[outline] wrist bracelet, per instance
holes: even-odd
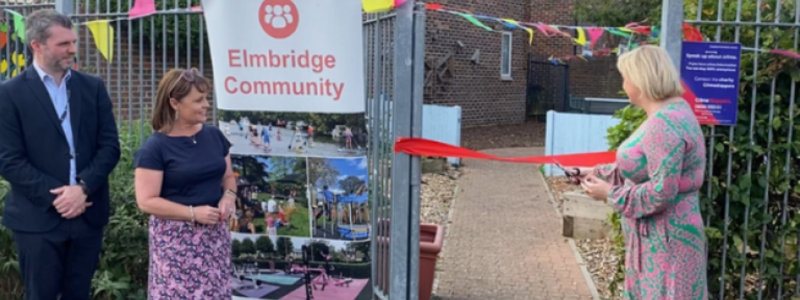
[[[232,196],[234,200],[237,198],[237,194],[233,190],[229,189],[225,191],[225,195],[227,195]]]
[[[193,206],[189,206],[191,219],[192,223],[195,223],[195,215],[193,210]]]

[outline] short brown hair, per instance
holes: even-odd
[[[202,76],[198,70],[194,68],[190,69],[178,69],[171,69],[164,75],[159,83],[156,96],[156,103],[152,118],[151,124],[154,131],[169,132],[174,125],[176,114],[176,110],[170,105],[170,99],[174,98],[180,100],[190,94],[193,87],[202,93],[208,93],[211,89],[211,82]]]
[[[54,26],[59,26],[69,29],[73,29],[73,24],[70,18],[66,15],[60,13],[53,9],[39,9],[30,14],[25,17],[25,34],[28,40],[28,46],[30,46],[30,42],[35,41],[45,44],[51,35],[50,28]]]

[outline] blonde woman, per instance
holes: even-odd
[[[678,73],[668,55],[663,49],[653,46],[644,46],[619,56],[618,68],[624,79],[623,86],[632,104],[642,108],[647,114],[647,120],[618,148],[616,163],[588,168],[579,168],[577,178],[589,195],[598,200],[605,200],[622,215],[626,249],[625,266],[625,299],[667,299],[682,300],[707,299],[706,255],[704,229],[699,204],[699,191],[703,183],[706,160],[704,137],[690,106],[681,97],[683,92]]]

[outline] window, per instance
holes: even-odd
[[[502,80],[512,80],[511,75],[512,39],[512,33],[504,31],[502,34],[501,60],[500,74]]]

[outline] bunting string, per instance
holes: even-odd
[[[577,26],[546,24],[539,22],[526,22],[505,18],[501,18],[479,14],[468,10],[461,10],[445,7],[441,4],[435,3],[428,3],[424,5],[427,10],[455,15],[488,32],[501,32],[483,22],[501,23],[505,29],[520,29],[526,31],[528,35],[528,42],[532,45],[535,32],[547,37],[557,37],[571,39],[575,45],[584,47],[580,54],[557,57],[550,56],[548,60],[554,64],[563,64],[567,61],[578,59],[587,61],[594,58],[614,54],[618,55],[649,43],[660,35],[659,27],[646,24],[647,20],[636,22],[631,22],[623,26],[606,27],[590,26]],[[375,12],[388,11],[397,7],[390,4],[391,0],[362,0],[364,12]],[[701,42],[707,40],[697,28],[685,22],[682,26],[683,40]],[[598,41],[606,34],[623,38],[628,42],[615,48],[597,49]],[[784,56],[800,60],[800,54],[790,50],[779,50],[749,49],[758,52]],[[378,2],[383,2],[383,5],[373,5]]]
[[[114,52],[114,44],[115,30],[111,23],[115,22],[133,20],[159,14],[172,14],[184,12],[202,12],[202,7],[198,5],[186,8],[176,8],[164,10],[156,10],[155,0],[136,0],[129,11],[128,16],[111,19],[106,19],[94,20],[77,23],[74,26],[86,26],[92,35],[95,45],[103,57],[110,62],[113,60]],[[7,24],[0,25],[0,49],[7,44],[9,38],[8,34],[9,30],[13,30],[14,36],[21,42],[25,43],[25,16],[18,12],[10,9],[5,9],[13,18],[13,28],[9,29]],[[8,66],[4,67],[0,64],[0,72],[5,72],[3,68],[8,69]],[[400,2],[401,5],[406,0],[391,0]]]
[[[470,11],[447,8],[437,3],[426,3],[425,8],[430,11],[435,11],[459,16],[475,26],[490,32],[500,32],[483,23],[487,21],[502,24],[504,28],[524,30],[528,35],[528,42],[532,45],[536,31],[546,37],[559,37],[571,39],[575,44],[583,47],[581,54],[549,58],[553,64],[562,64],[566,61],[577,59],[585,60],[614,54],[618,55],[644,44],[648,43],[648,39],[657,38],[660,32],[657,26],[646,25],[646,21],[628,23],[624,26],[615,27],[575,26],[546,24],[539,22],[524,22],[506,18],[501,18],[474,13]],[[114,30],[112,22],[133,20],[159,14],[186,12],[197,12],[202,13],[202,7],[198,5],[186,8],[175,8],[160,11],[156,9],[155,0],[135,0],[127,16],[113,19],[95,20],[78,23],[77,25],[87,26],[99,51],[109,61],[113,61],[114,39]],[[362,10],[367,13],[389,11],[407,2],[407,0],[362,0]],[[13,18],[13,35],[20,41],[25,42],[25,17],[17,11],[5,9]],[[595,49],[597,42],[606,34],[621,37],[628,41],[626,45],[607,49]],[[705,41],[704,37],[694,26],[684,23],[682,28],[684,40],[691,41]],[[784,56],[800,60],[800,54],[790,50],[773,50],[749,49],[758,52]],[[0,45],[7,44],[9,37],[8,23],[2,22],[0,26]],[[645,41],[634,41],[643,37]]]

